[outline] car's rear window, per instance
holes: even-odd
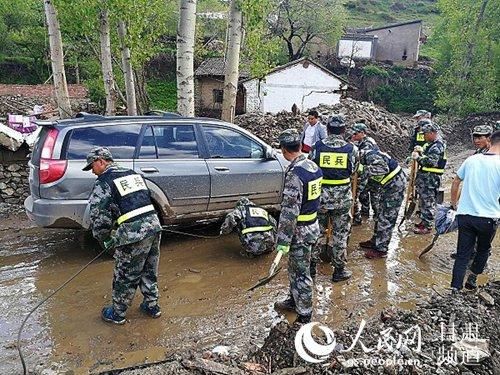
[[[85,159],[87,154],[93,147],[100,146],[108,147],[115,159],[132,159],[133,157],[139,134],[142,126],[138,124],[127,124],[125,125],[112,125],[75,129],[70,134],[66,149],[66,159],[72,160],[75,159]]]

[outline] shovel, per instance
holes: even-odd
[[[412,159],[412,163],[410,173],[410,180],[408,185],[407,192],[405,207],[405,211],[402,219],[398,227],[399,231],[401,226],[405,220],[409,220],[413,214],[416,208],[417,200],[415,189],[415,181],[417,169],[417,161]]]
[[[430,244],[420,253],[419,258],[419,259],[433,248],[436,242],[440,235],[436,233],[433,238],[431,244]]]
[[[278,267],[279,264],[281,260],[283,253],[282,251],[278,251],[276,256],[272,264],[271,265],[268,276],[265,277],[260,279],[257,283],[250,288],[249,287],[248,291],[252,291],[259,287],[264,285],[268,283],[270,281],[279,273],[282,268],[283,267]]]

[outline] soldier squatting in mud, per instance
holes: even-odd
[[[313,310],[313,286],[320,252],[326,249],[333,266],[332,281],[339,282],[351,278],[351,272],[347,269],[346,252],[352,222],[361,224],[360,214],[367,215],[372,207],[374,215],[373,237],[358,244],[366,250],[365,256],[370,259],[386,257],[393,232],[404,197],[407,181],[406,174],[396,160],[380,150],[375,141],[366,135],[368,127],[362,122],[348,128],[342,115],[331,115],[326,123],[327,137],[320,137],[309,149],[309,155],[302,153],[304,135],[292,129],[282,132],[278,139],[284,158],[290,162],[285,175],[280,217],[278,222],[265,210],[257,206],[247,198],[241,198],[233,211],[227,215],[221,229],[221,234],[227,234],[236,228],[243,248],[242,255],[255,257],[275,250],[288,255],[289,294],[286,299],[275,304],[275,308],[296,311],[298,323],[309,323]],[[119,324],[125,323],[125,314],[138,286],[145,297],[139,308],[154,319],[160,316],[157,280],[161,226],[152,204],[149,192],[141,175],[115,165],[110,151],[103,147],[91,149],[84,170],[91,170],[98,176],[89,202],[93,235],[107,248],[114,248],[115,266],[113,280],[113,304],[101,310],[104,321]],[[421,222],[415,225],[414,233],[423,235],[431,232],[434,221],[438,191],[446,164],[446,145],[440,135],[440,128],[431,120],[429,111],[419,110],[414,117],[417,121],[411,140],[411,156],[406,162],[413,160],[419,165],[415,183],[419,199]],[[472,132],[477,154],[488,154],[493,126],[478,126]],[[358,194],[353,195],[352,184],[357,178],[359,173],[359,199],[362,203],[362,210],[354,210],[355,218],[351,214],[352,206],[357,207]],[[317,121],[318,128],[326,126]]]

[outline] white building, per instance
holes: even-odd
[[[319,64],[306,58],[303,58],[278,67],[274,69],[262,78],[250,78],[239,82],[245,87],[245,112],[252,112],[275,113],[285,110],[290,111],[294,104],[302,111],[324,104],[333,105],[339,103],[342,93],[346,91],[348,85],[347,81],[331,72]]]

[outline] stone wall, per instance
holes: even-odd
[[[17,162],[4,163],[0,163],[0,202],[3,202],[13,204],[23,204],[24,200],[29,194],[29,184],[28,180],[29,172],[27,161],[15,161]]]

